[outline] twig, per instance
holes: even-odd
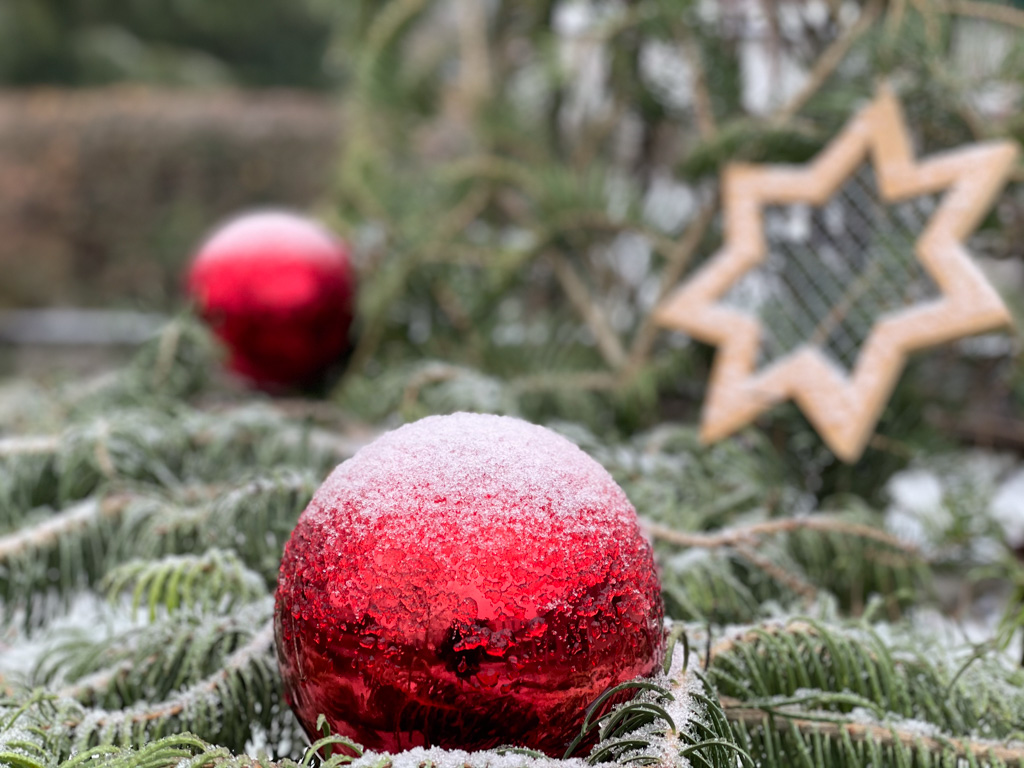
[[[641,235],[649,239],[657,250],[664,252],[671,252],[678,242],[674,239],[666,236],[654,229],[633,221],[626,222],[613,219],[605,213],[591,210],[573,211],[572,212],[558,216],[548,232],[541,234],[541,241],[549,242],[554,234],[560,234],[573,230],[591,230],[617,234],[627,231]],[[523,220],[524,226],[530,222]],[[525,216],[532,215],[524,211]]]
[[[56,541],[61,537],[85,528],[99,520],[117,518],[127,506],[128,496],[116,496],[104,500],[90,499],[80,503],[37,524],[0,538],[0,563],[27,551],[38,550]]]
[[[172,368],[174,361],[182,336],[183,327],[179,321],[171,324],[160,336],[156,361],[153,371],[152,381],[154,386],[159,387],[164,383]]]
[[[334,454],[340,459],[348,458],[377,436],[376,430],[366,428],[357,430],[355,434],[341,434],[325,429],[307,429],[298,425],[277,433],[276,438],[288,444],[298,444],[304,440],[317,449]],[[23,437],[7,438],[0,440],[0,459],[24,456],[54,454],[60,450],[61,438],[57,436],[27,436]],[[102,472],[108,477],[116,476],[116,469],[112,462],[109,452],[102,441],[96,443],[96,455]],[[216,439],[214,434],[199,433],[193,437],[195,444],[201,447]]]
[[[901,28],[906,14],[907,0],[893,0],[889,5],[884,23],[884,38],[887,44],[892,44],[896,42],[896,36]]]
[[[115,679],[126,676],[137,667],[133,660],[127,660],[111,669],[103,669],[82,678],[72,685],[65,686],[56,694],[60,698],[68,698],[80,701],[88,696],[108,690]],[[148,664],[155,663],[157,659],[151,656],[144,661]]]
[[[926,415],[926,419],[932,426],[953,434],[957,438],[968,441],[974,444],[992,448],[1008,448],[1018,451],[1024,451],[1024,420],[1004,416],[979,414],[957,417],[950,414],[929,411]]]
[[[461,118],[468,120],[475,116],[479,105],[489,99],[492,91],[492,77],[486,15],[483,0],[461,0],[458,4],[458,35],[460,51],[458,97],[457,107],[461,112]]]
[[[693,78],[693,103],[698,131],[703,141],[713,140],[717,134],[717,126],[706,78],[706,74],[700,54],[699,46],[692,35],[687,35],[687,39],[682,47],[684,55],[690,67]]]
[[[768,634],[773,635],[782,633],[801,632],[811,632],[816,631],[812,625],[802,621],[793,621],[785,624],[766,624],[760,625],[754,630],[750,630],[737,635],[724,637],[708,649],[705,666],[709,666],[713,660],[722,655],[730,652],[738,645],[752,642],[757,639],[759,635]]]
[[[491,187],[489,183],[478,185],[468,192],[457,205],[446,214],[434,232],[428,247],[414,257],[407,257],[403,279],[395,284],[405,286],[405,277],[419,264],[432,261],[437,253],[448,247],[451,239],[473,222],[488,204],[491,196]],[[366,362],[372,357],[384,334],[384,323],[379,319],[367,327],[357,343],[347,368],[348,375],[361,370]]]
[[[415,373],[408,381],[404,389],[401,406],[401,410],[406,412],[417,403],[421,390],[428,385],[452,380],[462,374],[463,370],[455,366],[439,363],[424,368]]]
[[[939,4],[946,12],[1018,27],[1024,28],[1024,11],[1010,5],[987,2],[980,0],[951,0],[945,3],[940,0]]]
[[[0,564],[20,555],[52,545],[63,537],[73,534],[98,522],[116,520],[134,502],[152,497],[136,493],[120,493],[104,498],[92,497],[34,524],[20,529],[16,532],[0,537]],[[226,498],[235,495],[257,492],[266,487],[272,487],[265,480],[256,479],[240,486],[217,484],[190,486],[183,490],[195,501],[210,501],[221,495]],[[171,521],[180,521],[180,518],[165,518],[153,531],[159,535],[167,534]],[[307,478],[302,477],[291,486],[296,490],[308,490],[311,494],[315,486],[315,481],[311,487]],[[202,512],[203,518],[217,513],[217,505],[208,505]]]
[[[183,515],[161,517],[159,523],[151,529],[156,536],[164,536],[172,532],[176,526],[184,521],[191,525],[199,525],[219,512],[219,505],[213,502],[223,500],[226,504],[232,499],[258,493],[265,489],[274,487],[262,479],[253,479],[242,485],[215,484],[188,487],[189,499],[185,504],[196,505],[187,517]],[[279,486],[295,492],[305,492],[311,495],[315,487],[315,481],[311,486],[306,478],[299,476],[287,486]],[[146,499],[145,496],[125,495],[127,500]]]
[[[609,325],[605,315],[598,306],[596,301],[585,284],[563,255],[551,250],[550,256],[555,272],[569,300],[594,335],[600,353],[610,367],[615,370],[621,370],[627,362],[627,355],[620,338]]]
[[[909,445],[902,441],[896,440],[885,435],[876,433],[869,439],[869,446],[874,449],[902,458],[909,459],[917,455],[916,451]]]
[[[935,7],[930,0],[909,0],[915,7],[924,22],[925,31],[928,44],[934,51],[939,45],[939,32],[938,21],[936,17]]]
[[[108,479],[115,478],[118,472],[109,448],[109,441],[110,433],[109,424],[105,418],[98,421],[96,433],[97,432],[94,448],[94,455],[98,466],[103,475]]]
[[[891,725],[813,720],[775,710],[769,711],[748,707],[738,700],[722,696],[721,701],[727,719],[732,723],[741,723],[749,728],[773,728],[778,731],[788,733],[795,729],[803,734],[819,733],[829,738],[844,739],[861,743],[869,742],[886,746],[899,746],[935,754],[947,754],[952,750],[960,760],[976,764],[980,761],[995,760],[1011,765],[1024,765],[1024,746],[1014,747],[994,742],[946,737],[936,738],[923,735],[920,731]]]
[[[754,544],[762,537],[803,530],[808,530],[854,536],[879,542],[914,557],[920,557],[919,550],[915,546],[869,526],[822,516],[803,518],[787,518],[727,529],[711,534],[685,533],[641,519],[641,529],[654,538],[682,546],[712,549]]]
[[[846,290],[844,294],[824,318],[822,318],[808,340],[809,344],[819,346],[823,345],[837,328],[845,319],[854,305],[872,285],[874,280],[878,277],[881,270],[881,263],[880,259],[875,259],[857,278]]]
[[[162,703],[119,713],[113,713],[107,717],[91,721],[92,726],[98,730],[110,725],[114,721],[119,720],[123,723],[134,725],[174,717],[183,713],[193,701],[215,693],[220,685],[228,679],[232,673],[242,669],[256,657],[269,653],[273,646],[274,638],[273,621],[267,621],[246,644],[234,651],[226,660],[222,669]],[[68,726],[77,727],[81,722],[69,722]]]
[[[764,572],[767,576],[808,600],[813,599],[818,593],[817,588],[812,584],[787,570],[770,559],[756,552],[749,544],[741,542],[734,545],[735,552],[754,566]]]
[[[772,116],[772,122],[784,123],[793,118],[822,87],[835,71],[858,39],[873,25],[881,10],[882,4],[879,0],[869,0],[855,23],[841,35],[819,56],[807,82],[795,95]]]
[[[667,262],[663,270],[656,305],[661,302],[678,282],[703,240],[718,210],[717,196],[714,196],[700,211],[695,219],[690,223],[682,237],[667,253]],[[653,313],[648,313],[634,337],[630,352],[630,363],[635,368],[640,367],[647,359],[656,337],[658,329],[653,317]]]
[[[0,458],[8,458],[17,456],[30,455],[50,454],[55,453],[59,450],[60,442],[59,438],[55,436],[26,436],[24,437],[12,437],[0,439]]]
[[[470,179],[478,181],[488,180],[522,187],[535,194],[539,192],[529,172],[521,164],[503,157],[484,154],[477,154],[466,158],[455,160],[440,171],[443,179],[450,183],[456,183]]]
[[[430,289],[441,310],[458,333],[464,337],[472,335],[474,331],[473,319],[463,306],[457,294],[446,281],[439,279],[431,282]]]
[[[365,80],[372,75],[373,66],[395,36],[399,34],[405,24],[417,15],[427,4],[427,0],[393,0],[376,14],[364,38],[357,71],[361,79]]]
[[[556,390],[593,391],[605,391],[615,389],[620,383],[618,377],[611,373],[604,371],[575,373],[556,373],[538,374],[524,377],[511,381],[509,386],[512,391],[518,394]]]

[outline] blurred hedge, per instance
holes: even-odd
[[[336,4],[326,0],[131,0],[1,0],[0,5],[0,84],[7,86],[49,85],[87,87],[127,81],[166,85],[325,88],[335,83],[327,52]]]
[[[241,207],[272,204],[307,207],[327,191],[337,150],[338,120],[333,103],[321,97],[285,92],[186,92],[114,88],[89,91],[41,91],[0,93],[0,305],[129,303],[149,307],[171,306],[179,292],[181,266],[195,242],[216,221]]]

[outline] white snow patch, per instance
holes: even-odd
[[[889,481],[887,489],[892,502],[886,512],[885,521],[886,529],[896,537],[927,551],[936,537],[936,532],[950,527],[954,522],[953,515],[943,503],[944,491],[942,481],[934,471],[923,469],[911,469],[894,475]]]
[[[692,188],[676,180],[668,174],[656,174],[652,180],[643,202],[643,216],[651,224],[667,234],[678,234],[693,217],[698,205],[698,196]]]
[[[1008,544],[1015,548],[1024,546],[1024,469],[1020,469],[1000,486],[991,502],[990,513],[994,521],[998,523],[1003,530]]]
[[[642,46],[640,54],[640,68],[642,77],[665,105],[676,110],[685,110],[693,104],[694,81],[693,70],[680,45],[656,39],[647,42]]]
[[[10,644],[5,646],[0,640],[0,678],[9,677],[21,680],[27,678],[43,655],[56,643],[64,639],[67,632],[76,631],[86,632],[96,641],[124,630],[134,624],[129,611],[115,612],[101,596],[90,592],[82,592],[73,599],[65,615],[50,622],[47,628],[47,638],[43,639],[37,636],[25,636],[22,632],[10,640]]]
[[[585,759],[577,758],[566,760],[551,758],[536,758],[516,753],[499,754],[494,750],[471,752],[433,748],[418,747],[390,756],[389,761],[392,768],[420,768],[424,765],[429,765],[435,768],[464,768],[468,766],[479,768],[589,768]],[[377,768],[381,762],[381,753],[369,752],[351,763],[351,768]]]

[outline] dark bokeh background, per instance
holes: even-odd
[[[249,87],[285,86],[322,89],[332,83],[324,58],[330,39],[330,3],[311,0],[123,0],[5,0],[0,6],[0,83],[10,86],[48,85],[95,86],[128,80],[177,85],[237,85]]]
[[[224,216],[247,206],[274,205],[309,208],[327,192],[337,150],[338,117],[331,89],[338,84],[327,55],[332,33],[330,4],[301,0],[4,0],[0,5],[0,275],[0,308],[64,305],[133,307],[166,311],[180,304],[180,272],[198,238]]]

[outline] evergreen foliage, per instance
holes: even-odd
[[[329,6],[314,1],[204,2],[175,2],[168,0],[140,3],[125,0],[7,0],[0,9],[0,83],[17,86],[40,85],[92,86],[127,80],[168,85],[211,86],[219,85],[324,87],[331,80],[322,58],[329,38]]]
[[[368,276],[360,295],[363,329],[344,393],[346,403],[360,412],[429,409],[469,375],[497,378],[514,399],[490,396],[491,407],[539,419],[568,418],[604,432],[632,433],[664,419],[695,415],[709,371],[710,351],[697,345],[680,351],[651,321],[650,307],[722,241],[717,174],[728,162],[803,162],[820,150],[886,78],[897,88],[921,155],[977,140],[1019,136],[1014,98],[994,107],[1005,84],[1021,80],[1024,14],[1009,5],[953,3],[873,3],[840,11],[839,5],[698,3],[681,0],[495,3],[471,14],[474,4],[397,0],[388,4],[350,2],[340,16],[333,54],[350,77],[345,99],[346,135],[338,181],[337,223],[357,244]],[[780,409],[761,421],[779,451],[806,474],[803,484],[820,498],[852,491],[875,502],[887,476],[907,462],[916,444],[948,442],[944,418],[970,405],[1002,414],[1017,404],[1016,395],[992,404],[990,393],[1014,389],[1015,350],[992,362],[958,363],[937,353],[918,355],[907,370],[864,460],[853,471],[836,463],[794,408]],[[988,257],[1012,258],[1022,211],[1019,189],[1011,184],[970,247]],[[802,88],[756,91],[740,63],[777,71],[802,66],[808,79]],[[967,386],[979,366],[986,366],[986,394]]]
[[[117,374],[92,382],[12,395],[34,400],[3,411],[19,415],[0,441],[0,469],[5,477],[4,528],[0,535],[0,585],[11,655],[0,667],[5,693],[0,732],[4,760],[13,765],[296,765],[316,761],[402,767],[404,758],[363,753],[330,734],[311,752],[283,700],[273,645],[272,594],[282,543],[321,478],[373,432],[316,403],[254,402],[213,384],[181,386],[217,365],[204,335],[189,319],[181,317]],[[935,581],[950,562],[885,531],[882,513],[856,498],[835,499],[823,512],[757,431],[705,450],[688,427],[667,424],[625,440],[600,439],[583,426],[564,421],[551,423],[606,465],[634,501],[658,549],[673,647],[664,676],[623,686],[637,690],[634,699],[610,708],[597,700],[583,729],[601,737],[590,753],[571,755],[587,762],[724,766],[849,765],[1019,765],[1024,753],[1024,673],[1003,648],[1019,638],[1020,620],[1008,602],[1005,634],[975,648],[947,624],[940,640],[927,624]],[[154,381],[147,360],[171,338],[177,346],[163,378],[169,389],[151,388],[148,407],[139,398],[141,380]],[[979,554],[987,585],[1020,583],[1021,566],[997,553]],[[525,747],[465,756],[467,766],[514,758],[526,766],[551,763]],[[951,502],[981,512],[992,493],[967,489],[947,472]],[[463,404],[454,393],[451,407],[473,407],[482,395],[470,383]],[[444,761],[446,753],[433,751],[423,760]],[[477,377],[482,391],[496,383]]]

